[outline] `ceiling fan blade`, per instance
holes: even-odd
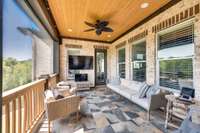
[[[95,25],[91,23],[85,21],[84,23],[89,26],[91,27],[95,27]]]
[[[91,28],[93,29],[87,29],[83,31],[86,32],[87,32],[95,30],[96,29]]]
[[[113,29],[112,29],[108,27],[104,27],[103,26],[102,31],[107,32],[113,32]]]
[[[99,35],[101,35],[102,31],[100,30],[96,30],[96,34]]]
[[[102,27],[104,27],[108,25],[110,23],[107,21],[102,21],[98,24]]]

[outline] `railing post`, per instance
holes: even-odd
[[[41,79],[45,79],[46,80],[45,85],[45,90],[49,89],[49,83],[50,75],[49,74],[46,74],[42,75],[38,78]]]

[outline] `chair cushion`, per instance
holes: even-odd
[[[45,96],[46,100],[53,99],[54,99],[54,95],[52,91],[53,90],[46,90],[45,92]]]

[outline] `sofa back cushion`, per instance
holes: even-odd
[[[144,83],[130,80],[122,79],[121,80],[121,84],[120,85],[130,89],[138,92],[139,91],[141,87]]]
[[[112,78],[110,81],[111,84],[116,85],[120,85],[121,83],[121,82],[120,78],[119,78],[115,77],[117,78]]]
[[[121,84],[119,85],[126,87],[130,86],[129,85],[129,80],[123,79],[119,80],[121,81]]]

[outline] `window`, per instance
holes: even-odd
[[[160,69],[159,78],[159,82],[160,86],[162,86],[173,89],[180,90],[182,86],[191,87],[193,87],[193,64],[194,44],[193,25],[191,25],[180,29],[160,36],[159,39],[158,55],[159,61],[159,71]]]
[[[125,78],[125,48],[122,48],[118,50],[118,70],[120,78]]]
[[[147,43],[143,42],[135,45],[133,45],[132,50],[132,78],[133,80],[142,82],[146,80],[146,44]]]

